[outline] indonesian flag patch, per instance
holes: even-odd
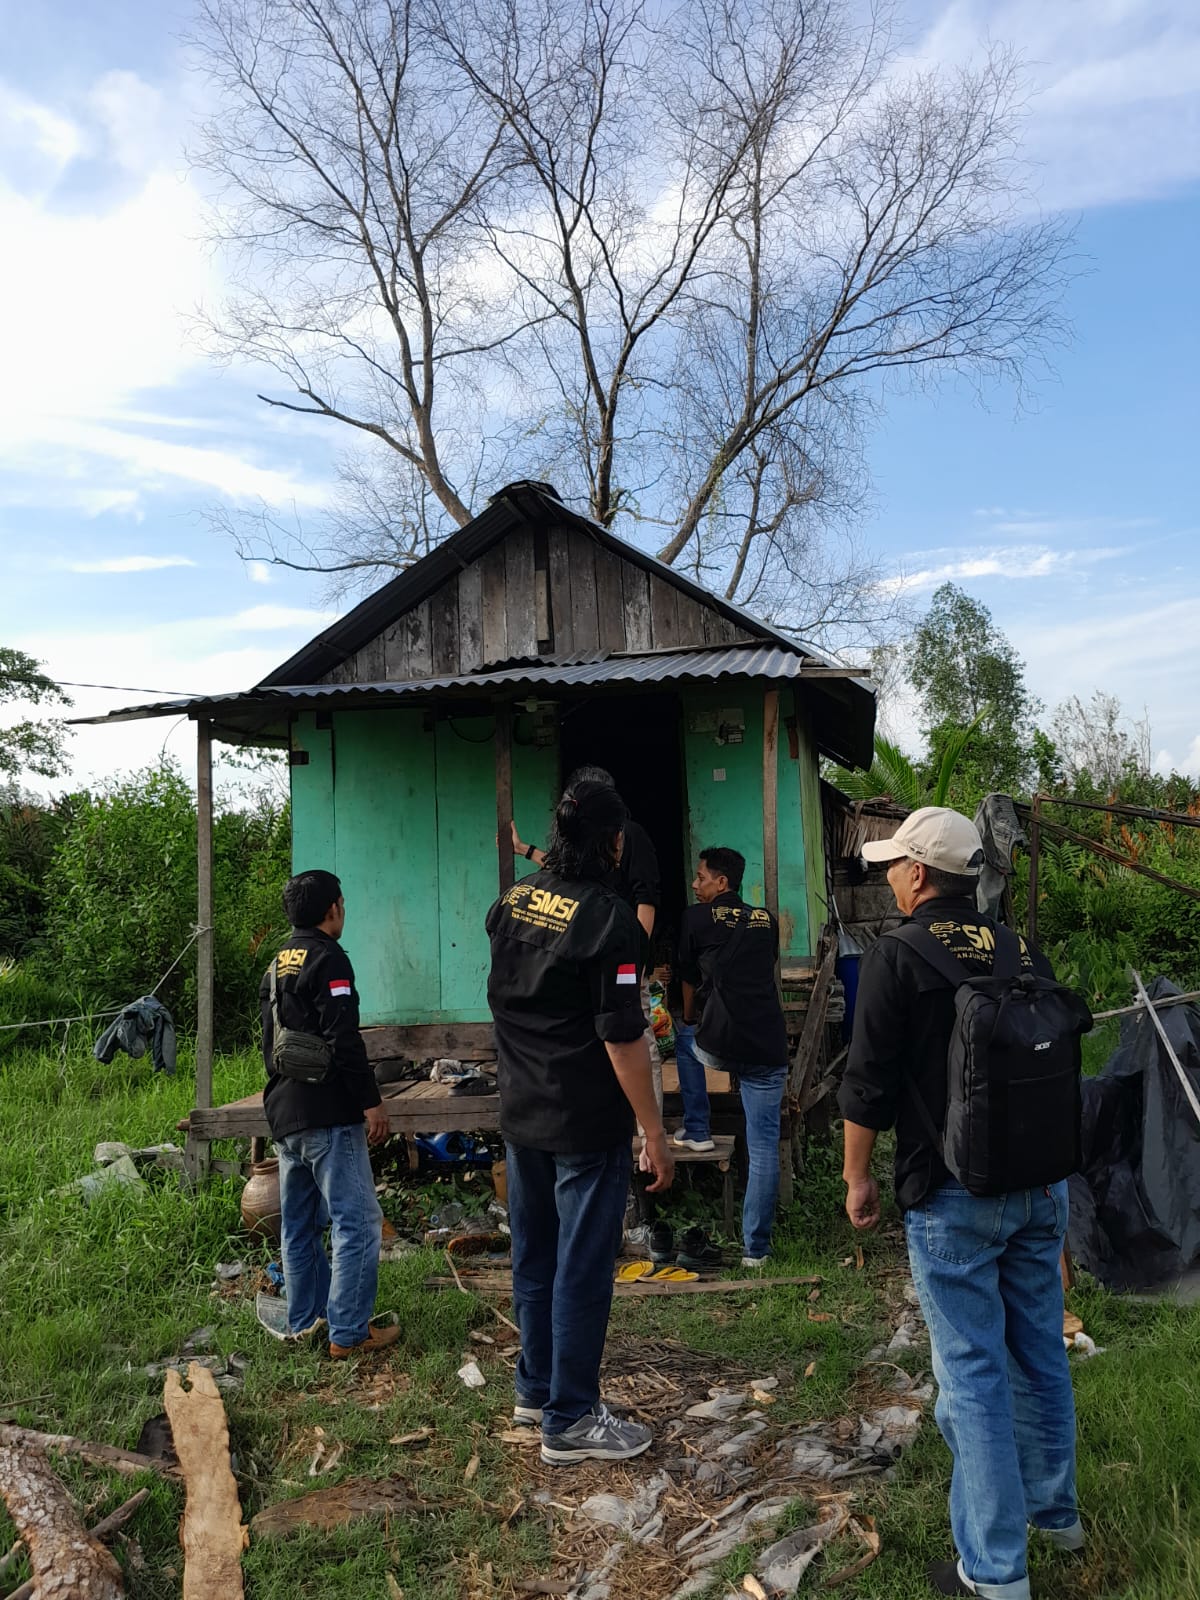
[[[634,964],[618,965],[616,980],[617,984],[626,984],[635,985],[637,981],[637,970]]]
[[[334,997],[349,997],[351,993],[351,984],[349,978],[342,978],[330,980],[329,985],[330,994]]]

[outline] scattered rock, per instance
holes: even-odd
[[[103,1166],[108,1165],[123,1158],[132,1158],[134,1152],[130,1146],[118,1141],[104,1141],[96,1145],[93,1154],[93,1159],[96,1165]]]

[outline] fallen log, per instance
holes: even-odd
[[[408,1515],[421,1508],[412,1498],[407,1485],[399,1478],[380,1479],[356,1478],[291,1499],[279,1501],[259,1512],[252,1520],[251,1530],[256,1538],[282,1538],[304,1527],[327,1531],[365,1517],[384,1517],[401,1514]]]
[[[119,1600],[126,1594],[120,1569],[112,1555],[86,1529],[63,1483],[54,1472],[43,1450],[33,1445],[4,1444],[0,1446],[0,1496],[4,1499],[9,1515],[27,1551],[33,1575],[31,1591],[46,1600]]]
[[[240,1558],[248,1542],[231,1465],[228,1426],[224,1405],[210,1370],[192,1361],[188,1369],[189,1390],[184,1389],[178,1373],[170,1368],[165,1375],[164,1403],[186,1488],[186,1501],[180,1537],[184,1552],[183,1600],[239,1600],[244,1592]]]
[[[82,1440],[72,1436],[51,1434],[0,1423],[0,1446],[11,1446],[19,1449],[30,1447],[77,1456],[93,1465],[110,1469],[128,1477],[143,1471],[150,1471],[165,1477],[178,1478],[178,1470],[162,1460],[134,1452]]]
[[[90,1538],[97,1540],[106,1539],[121,1528],[133,1515],[149,1496],[149,1489],[142,1488],[90,1530]],[[29,1580],[8,1596],[6,1600],[35,1600],[35,1580]]]

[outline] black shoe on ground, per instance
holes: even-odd
[[[658,1222],[651,1226],[649,1237],[649,1250],[652,1261],[657,1265],[675,1264],[675,1248],[673,1231],[669,1224]]]
[[[938,1594],[946,1596],[966,1596],[975,1594],[976,1590],[962,1579],[959,1568],[959,1561],[955,1560],[931,1563],[926,1569],[927,1577]]]
[[[723,1251],[711,1243],[702,1229],[690,1228],[683,1233],[676,1261],[679,1266],[694,1271],[711,1271],[719,1269],[723,1264]]]

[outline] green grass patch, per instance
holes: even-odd
[[[315,1487],[308,1474],[316,1428],[345,1451],[333,1477],[401,1473],[428,1510],[421,1515],[251,1546],[244,1563],[249,1600],[385,1600],[390,1573],[410,1600],[512,1595],[512,1581],[548,1571],[554,1549],[541,1516],[502,1524],[527,1478],[521,1453],[497,1440],[512,1401],[510,1372],[491,1346],[471,1343],[470,1331],[499,1332],[490,1308],[474,1297],[425,1288],[440,1259],[426,1250],[381,1269],[380,1308],[398,1311],[403,1332],[396,1354],[373,1370],[389,1377],[377,1390],[354,1364],[334,1368],[318,1351],[283,1348],[258,1329],[249,1300],[214,1297],[213,1266],[236,1257],[261,1266],[267,1253],[239,1232],[237,1181],[218,1181],[190,1196],[167,1174],[140,1192],[111,1191],[86,1204],[76,1192],[55,1193],[90,1168],[95,1143],[115,1138],[136,1146],[171,1139],[191,1100],[191,1061],[171,1081],[124,1057],[105,1068],[83,1050],[7,1053],[0,1064],[0,1414],[29,1426],[133,1448],[143,1422],[161,1410],[162,1379],[146,1376],[145,1365],[176,1354],[192,1331],[211,1323],[216,1353],[246,1357],[245,1385],[226,1399],[245,1513]],[[1093,1539],[1082,1568],[1035,1550],[1031,1569],[1038,1600],[1181,1600],[1200,1595],[1200,1429],[1200,1311],[1140,1303],[1082,1286],[1073,1303],[1105,1354],[1074,1368],[1080,1420],[1080,1489]],[[609,1345],[673,1339],[711,1360],[781,1378],[774,1421],[855,1416],[867,1353],[889,1335],[904,1277],[903,1236],[893,1215],[879,1233],[856,1241],[842,1215],[838,1151],[815,1149],[781,1229],[773,1273],[822,1276],[818,1300],[805,1285],[724,1296],[620,1300],[614,1308]],[[948,1454],[929,1422],[891,1480],[857,1480],[857,1509],[878,1518],[884,1556],[838,1592],[853,1599],[918,1600],[926,1561],[948,1555]],[[158,1482],[133,1527],[140,1559],[120,1549],[131,1600],[167,1600],[180,1592],[179,1489]],[[81,1506],[96,1520],[131,1493],[130,1482],[84,1465],[60,1465]],[[717,1222],[721,1202],[714,1174],[701,1174],[667,1209],[677,1224]],[[250,1052],[219,1063],[217,1094],[235,1099],[259,1083],[262,1065]],[[802,1595],[859,1552],[847,1538],[804,1578]],[[455,1374],[468,1350],[489,1376],[484,1391],[465,1391]],[[721,1570],[732,1584],[753,1566],[754,1549],[741,1550]],[[429,1446],[412,1451],[388,1442],[423,1427],[434,1430]],[[399,1222],[430,1205],[427,1195],[396,1211]],[[13,1532],[0,1514],[0,1550]],[[790,1519],[802,1521],[813,1509],[797,1503]],[[907,1353],[902,1364],[919,1371],[920,1353]]]

